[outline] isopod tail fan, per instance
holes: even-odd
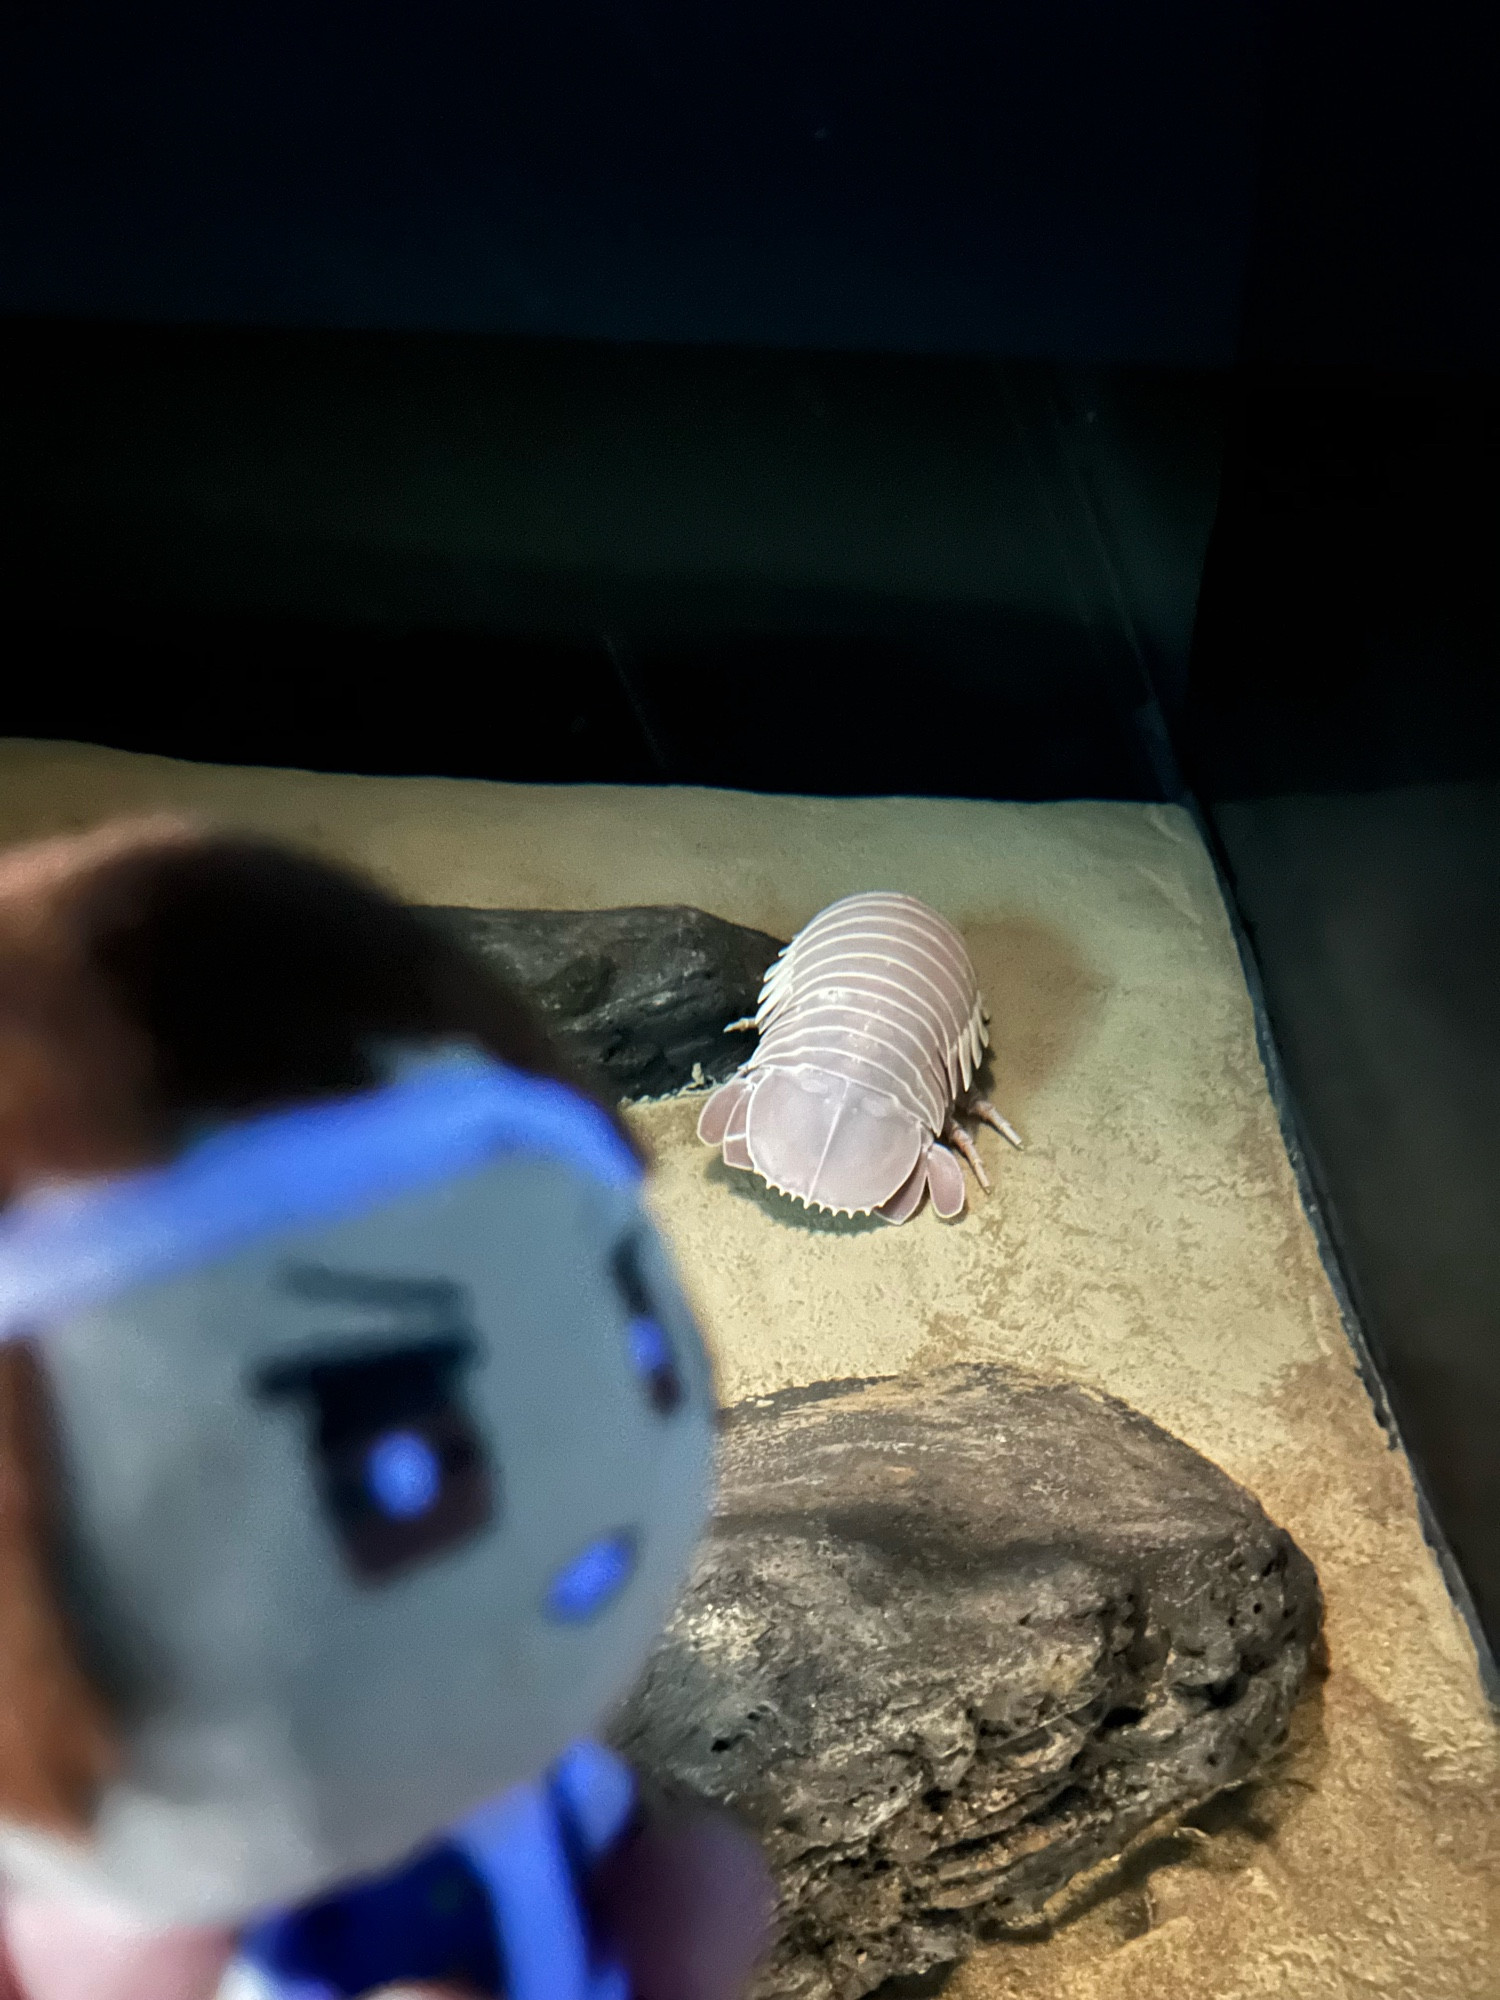
[[[928,1183],[927,1162],[924,1156],[896,1194],[873,1212],[883,1220],[892,1224],[904,1223],[916,1213],[926,1193]]]
[[[742,1073],[733,1077],[713,1092],[702,1107],[697,1124],[697,1133],[700,1140],[710,1146],[721,1146],[750,1092],[751,1080]]]
[[[941,1219],[950,1220],[960,1215],[965,1207],[966,1193],[962,1170],[958,1159],[943,1144],[935,1143],[929,1149],[926,1160],[927,1181],[934,1211]]]

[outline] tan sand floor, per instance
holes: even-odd
[[[1366,2000],[1500,2000],[1500,1746],[1468,1638],[1421,1537],[1408,1469],[1374,1422],[1302,1209],[1256,1051],[1251,1009],[1208,860],[1183,813],[1135,805],[773,799],[689,790],[557,789],[215,769],[64,745],[0,744],[0,839],[83,825],[116,811],[168,804],[295,836],[368,865],[415,901],[545,907],[685,901],[786,936],[824,902],[859,887],[898,887],[933,901],[964,927],[986,990],[997,1044],[992,1095],[1027,1136],[1023,1155],[981,1136],[995,1191],[952,1226],[925,1213],[903,1229],[817,1222],[726,1170],[694,1142],[691,1100],[645,1106],[637,1115],[659,1154],[658,1202],[716,1348],[726,1397],[842,1374],[920,1370],[963,1357],[1000,1358],[1085,1380],[1127,1400],[1207,1454],[1254,1491],[1317,1562],[1327,1597],[1331,1670],[1301,1714],[1294,1748],[1278,1776],[1221,1802],[1209,1841],[1188,1832],[1143,1850],[1118,1887],[1043,1939],[991,1948],[958,1976],[952,2000]]]

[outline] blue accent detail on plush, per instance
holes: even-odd
[[[586,1622],[605,1608],[624,1589],[635,1569],[636,1541],[627,1531],[600,1537],[560,1570],[549,1585],[545,1600],[546,1615],[561,1623]]]
[[[447,1839],[425,1850],[397,1872],[344,1887],[321,1899],[256,1924],[242,1936],[240,1951],[280,2000],[320,1987],[336,2000],[350,2000],[397,1981],[449,1981],[499,1995],[505,1982],[488,1884],[459,1843]]]
[[[635,1783],[627,1766],[597,1742],[581,1741],[565,1752],[543,1783],[520,1786],[476,1811],[438,1842],[389,1875],[351,1885],[308,1905],[264,1920],[244,1932],[240,1950],[274,2000],[297,2000],[319,1993],[345,2000],[397,1981],[448,1979],[509,2000],[628,2000],[629,1983],[621,1966],[600,1957],[588,1936],[578,1894],[579,1877],[622,1837],[634,1811]]]
[[[673,1364],[672,1350],[664,1330],[656,1320],[642,1315],[631,1320],[628,1336],[632,1364],[640,1375],[647,1377],[660,1370],[670,1369]]]
[[[165,1281],[229,1256],[267,1237],[337,1223],[516,1155],[556,1160],[612,1188],[638,1185],[641,1168],[603,1111],[562,1084],[515,1071],[465,1050],[437,1056],[382,1088],[340,1100],[255,1117],[205,1136],[166,1167],[30,1196],[0,1219],[0,1339],[26,1333],[150,1283]]]

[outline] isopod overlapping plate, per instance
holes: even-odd
[[[967,1158],[982,1186],[989,1184],[958,1111],[989,1121],[1017,1146],[1021,1140],[996,1110],[970,1093],[989,1036],[977,978],[960,935],[941,915],[916,899],[896,892],[867,892],[843,898],[816,915],[780,954],[765,978],[754,1023],[760,1038],[753,1056],[706,1102],[697,1127],[703,1142],[721,1147],[725,1164],[758,1173],[768,1185],[809,1205],[847,1215],[876,1214],[893,1223],[907,1221],[930,1190],[935,1213],[950,1219],[965,1207],[964,1179],[955,1150]]]

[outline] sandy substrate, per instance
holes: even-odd
[[[657,1199],[717,1352],[725,1397],[820,1379],[992,1357],[1089,1382],[1125,1399],[1214,1459],[1257,1494],[1317,1563],[1327,1597],[1330,1671],[1302,1712],[1293,1750],[1276,1776],[1219,1804],[1208,1840],[1191,1832],[1145,1849],[1117,1885],[1044,1939],[990,1949],[958,1976],[953,2000],[1352,2000],[1500,2000],[1500,1746],[1468,1638],[1421,1535],[1408,1471],[1373,1419],[1299,1200],[1255,1047],[1252,1012],[1208,861],[1179,811],[1130,805],[771,799],[692,791],[565,790],[214,769],[67,746],[0,744],[0,839],[88,824],[111,812],[169,804],[296,836],[372,867],[411,899],[454,904],[579,907],[682,900],[786,936],[828,899],[858,888],[897,887],[931,900],[964,928],[986,991],[997,1043],[992,1094],[1028,1139],[1023,1155],[981,1136],[995,1191],[952,1226],[924,1214],[902,1229],[814,1220],[723,1167],[693,1139],[693,1102],[647,1106],[637,1114],[659,1157]]]

